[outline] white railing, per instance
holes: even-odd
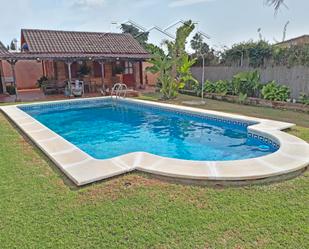
[[[115,99],[120,98],[125,98],[127,93],[127,85],[122,83],[116,83],[113,87],[111,93],[111,97],[115,96]]]

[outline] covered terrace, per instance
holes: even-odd
[[[43,75],[56,84],[62,84],[66,82],[68,89],[71,89],[71,84],[77,79],[82,79],[88,86],[88,92],[95,92],[100,88],[106,88],[111,87],[114,83],[121,82],[126,84],[132,88],[137,88],[144,85],[143,62],[150,57],[150,56],[138,42],[130,34],[106,33],[83,32],[63,31],[37,30],[21,30],[21,44],[22,52],[18,53],[11,53],[5,50],[0,53],[0,60],[5,60],[10,63],[12,69],[13,79],[16,90],[16,98],[18,98],[17,88],[21,87],[16,85],[15,66],[18,61],[36,60],[37,62],[42,64],[42,69]],[[81,71],[86,68],[88,71],[82,75]]]

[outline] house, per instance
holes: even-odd
[[[4,82],[5,82],[3,67],[2,61],[0,59],[0,94],[5,93],[6,91]],[[0,58],[1,56],[5,56],[9,55],[9,53],[5,46],[0,41]]]
[[[0,56],[0,60],[7,61],[16,69],[14,73],[18,74],[18,64],[24,61],[31,61],[41,68],[42,75],[47,77],[51,80],[59,82],[67,81],[71,82],[82,77],[84,81],[93,87],[110,87],[115,83],[120,81],[132,88],[136,88],[144,84],[144,78],[143,61],[147,60],[151,56],[145,50],[130,34],[110,33],[87,32],[63,31],[28,29],[21,29],[21,46],[22,52],[18,53],[9,53],[6,49]],[[27,88],[24,83],[17,80],[17,87],[20,89]]]
[[[284,41],[276,44],[277,45],[283,47],[289,47],[297,45],[302,45],[309,44],[309,35],[304,35],[302,36],[301,36]]]

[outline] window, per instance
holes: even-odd
[[[125,62],[125,67],[124,74],[133,74],[133,63],[128,61]]]

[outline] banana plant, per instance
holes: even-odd
[[[190,70],[192,66],[196,61],[193,59],[191,60],[185,51],[185,46],[186,40],[194,29],[196,27],[192,21],[186,21],[182,26],[177,29],[176,37],[175,41],[165,41],[164,43],[167,47],[168,51],[168,55],[164,54],[155,53],[153,57],[148,61],[153,65],[146,70],[152,73],[160,73],[158,78],[162,86],[160,90],[162,94],[164,99],[174,98],[178,95],[178,90],[184,87],[186,83],[190,81],[197,82],[192,75]]]
[[[197,84],[198,82],[193,76],[191,71],[191,67],[195,64],[196,60],[196,58],[191,60],[187,54],[185,54],[180,58],[180,62],[179,64],[177,82],[178,80],[179,89],[182,89],[185,85],[188,82],[192,82],[193,84]]]
[[[169,99],[175,97],[176,94],[174,92],[178,90],[177,87],[177,83],[173,78],[171,72],[174,62],[169,57],[165,55],[156,54],[148,61],[153,65],[146,69],[147,71],[152,73],[154,74],[158,73],[158,79],[162,86],[160,90],[163,96],[163,99]]]

